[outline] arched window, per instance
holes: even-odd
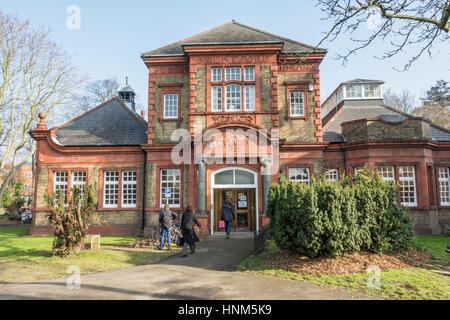
[[[241,111],[242,109],[242,90],[240,85],[235,84],[231,84],[226,86],[226,111]]]
[[[247,186],[256,184],[255,173],[246,170],[238,169],[229,169],[216,173],[214,177],[214,185],[220,185],[224,186],[227,185],[231,186],[242,185],[247,185]]]

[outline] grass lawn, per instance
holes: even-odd
[[[44,280],[67,276],[67,267],[72,265],[79,266],[83,274],[114,270],[157,262],[180,251],[179,247],[169,251],[165,250],[160,251],[149,248],[127,248],[118,245],[134,241],[134,237],[101,237],[102,250],[84,251],[77,255],[66,258],[53,257],[51,252],[53,237],[28,237],[28,229],[18,228],[5,228],[0,230],[0,283],[14,283]]]
[[[423,300],[450,299],[450,276],[437,274],[428,268],[404,268],[404,269],[381,272],[380,289],[368,289],[367,284],[367,280],[373,274],[359,274],[343,276],[329,275],[314,276],[306,274],[301,274],[285,271],[265,263],[266,258],[275,254],[279,251],[274,241],[270,241],[263,252],[257,255],[253,255],[244,260],[238,267],[239,272],[240,271],[261,273],[265,275],[286,278],[302,281],[309,281],[321,285],[335,287],[386,299],[418,299]],[[449,254],[445,252],[446,245],[450,243],[450,237],[438,236],[418,236],[417,239],[425,250],[429,251],[433,256],[429,263],[442,267],[449,267],[450,261]]]

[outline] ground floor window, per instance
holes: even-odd
[[[104,171],[103,198],[103,208],[119,208],[119,199],[121,207],[126,208],[135,208],[137,204],[137,170],[110,170]]]
[[[400,166],[399,169],[399,178],[400,192],[401,204],[407,206],[417,206],[416,184],[415,181],[415,170],[414,166]]]
[[[135,171],[123,171],[122,174],[122,207],[136,207],[137,195],[137,172]]]
[[[380,166],[378,169],[379,173],[384,181],[388,182],[395,181],[394,167],[392,166]]]
[[[438,171],[439,194],[440,196],[440,204],[445,206],[449,206],[450,204],[450,187],[449,189],[450,181],[450,175],[449,173],[450,169],[447,167],[440,167]]]
[[[104,174],[104,188],[103,207],[108,208],[116,208],[118,205],[119,183],[119,172],[117,171],[105,171]]]
[[[70,199],[70,195],[71,191],[69,189],[69,185],[71,190],[75,186],[77,186],[83,190],[86,183],[87,179],[86,180],[87,175],[86,171],[77,170],[70,171],[72,170],[62,170],[53,172],[53,190],[55,202],[59,202],[59,194],[61,189],[64,199],[65,203]]]
[[[334,169],[326,169],[325,176],[328,181],[333,182],[337,182],[339,179],[339,174],[338,169],[332,168]]]
[[[169,204],[169,207],[180,208],[181,202],[181,169],[160,169],[160,207],[164,207],[165,204]]]
[[[292,182],[304,182],[309,183],[310,181],[310,169],[308,168],[289,168],[289,181]]]

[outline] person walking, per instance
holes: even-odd
[[[199,241],[199,240],[194,230],[194,224],[201,228],[201,225],[197,219],[193,211],[192,206],[188,205],[185,212],[183,214],[181,222],[181,229],[184,243],[183,244],[182,257],[187,257],[186,251],[189,244],[191,251],[191,253],[195,253],[195,249],[196,247],[195,243]]]
[[[158,250],[162,250],[164,246],[166,237],[167,239],[168,250],[171,250],[171,240],[172,222],[177,218],[177,214],[174,212],[170,210],[170,205],[166,204],[163,211],[161,211],[159,218],[159,222],[161,226],[160,237],[160,245],[158,246]]]
[[[223,204],[223,206],[221,210],[221,220],[225,221],[226,227],[226,231],[227,239],[230,239],[230,236],[232,223],[235,219],[235,211],[234,207],[231,202],[231,200],[228,200],[227,202]]]

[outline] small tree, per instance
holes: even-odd
[[[25,200],[23,197],[24,184],[21,182],[17,182],[15,186],[14,193],[14,199],[13,201],[14,205],[15,205],[20,208],[24,205],[26,201]]]
[[[65,204],[63,192],[60,189],[57,202],[54,196],[46,195],[45,198],[49,212],[47,216],[51,225],[55,228],[53,246],[53,254],[64,257],[79,253],[84,247],[84,242],[88,227],[88,220],[91,215],[97,208],[97,204],[94,198],[94,193],[95,187],[90,185],[82,191],[77,187],[72,188],[72,196],[69,203]]]

